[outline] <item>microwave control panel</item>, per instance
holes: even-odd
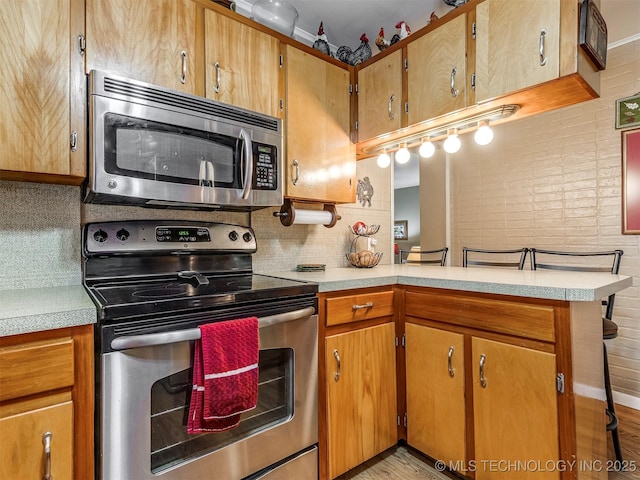
[[[278,186],[277,155],[277,150],[275,146],[254,143],[253,147],[254,159],[254,172],[252,189],[260,190],[277,190]]]

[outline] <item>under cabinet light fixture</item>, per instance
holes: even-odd
[[[381,168],[388,168],[391,162],[391,159],[389,155],[386,151],[386,149],[384,149],[382,153],[377,157],[377,165]]]
[[[419,155],[423,158],[431,158],[435,153],[435,147],[430,138],[428,137],[427,137],[420,146],[419,151]]]
[[[455,128],[451,128],[447,133],[447,137],[443,144],[444,150],[448,153],[455,153],[459,151],[461,147],[461,142],[458,135],[458,130]]]
[[[435,126],[429,127],[429,123],[433,124],[435,120],[425,123],[424,128],[417,132],[388,142],[365,148],[363,152],[373,155],[380,154],[378,162],[384,154],[388,155],[391,151],[395,153],[396,162],[402,163],[398,159],[398,153],[407,149],[421,146],[426,143],[431,143],[448,138],[452,130],[456,130],[458,135],[475,130],[482,130],[483,133],[478,134],[480,141],[485,141],[490,137],[486,144],[490,143],[493,138],[493,133],[489,126],[489,122],[494,122],[511,116],[519,110],[520,106],[516,104],[505,104],[487,111],[473,114],[466,117]],[[425,154],[432,148],[425,146]],[[400,159],[403,159],[404,154],[400,153]],[[454,139],[449,142],[457,143]]]
[[[395,152],[395,159],[399,164],[403,164],[407,163],[410,159],[411,154],[410,153],[407,147],[407,143],[403,143],[401,147]]]
[[[477,144],[482,146],[487,145],[493,140],[494,134],[492,130],[489,125],[489,120],[482,120],[478,122],[478,128],[474,135],[474,139]]]

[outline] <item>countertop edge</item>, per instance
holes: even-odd
[[[70,286],[47,287],[30,289],[0,290],[0,337],[78,326],[94,324],[97,320],[97,309],[82,285],[72,285]]]

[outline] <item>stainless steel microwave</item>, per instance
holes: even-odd
[[[84,192],[84,202],[94,203],[194,209],[250,210],[271,206],[280,206],[283,202],[282,167],[282,120],[212,100],[97,71],[89,73],[89,173]]]

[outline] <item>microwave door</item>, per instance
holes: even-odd
[[[251,186],[253,179],[252,177],[253,173],[253,146],[249,135],[246,130],[242,129],[240,132],[240,139],[243,140],[243,164],[245,168],[243,183],[242,198],[243,200],[247,200],[251,192]]]

